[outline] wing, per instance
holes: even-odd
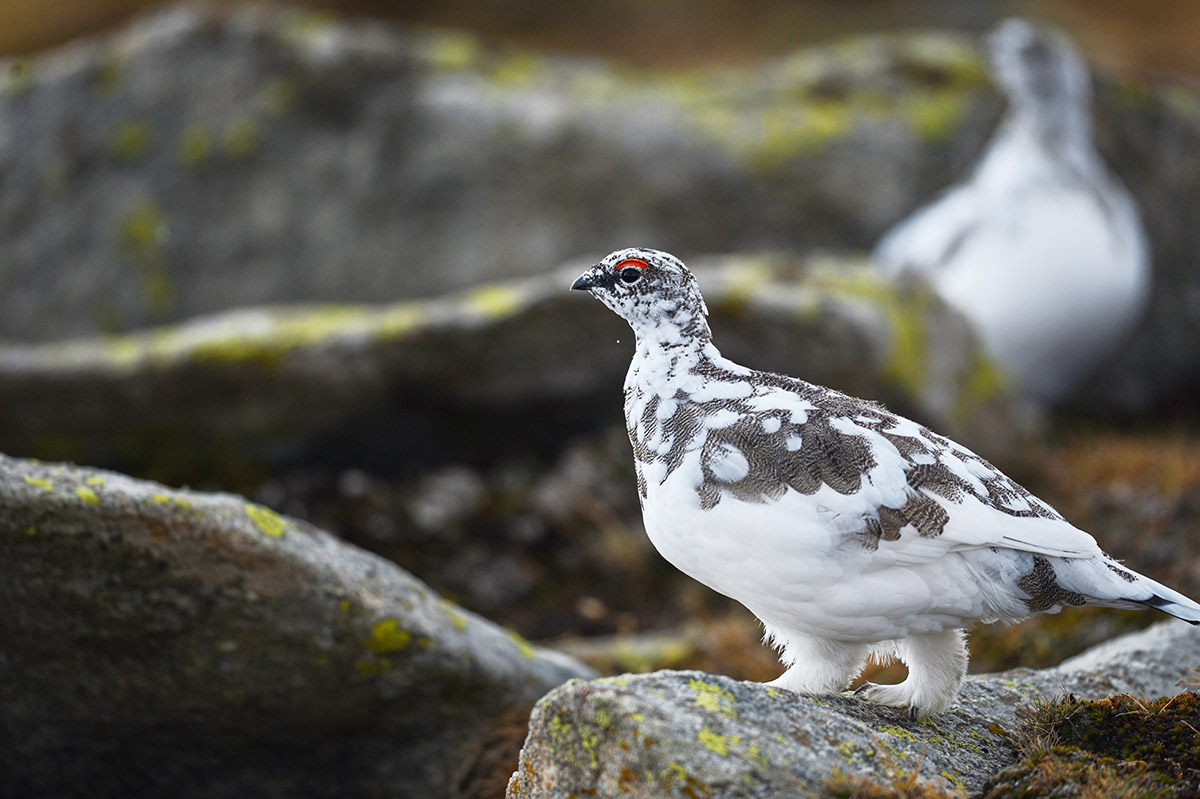
[[[755,373],[758,388],[753,395],[725,404],[719,413],[707,414],[707,434],[699,438],[701,477],[696,488],[703,509],[715,507],[728,495],[749,503],[777,503],[815,512],[841,540],[840,546],[853,546],[873,552],[880,564],[928,562],[954,550],[997,547],[1067,558],[1091,557],[1101,553],[1093,537],[1066,522],[1055,510],[969,450],[879,406],[785,376]],[[798,515],[797,528],[810,529]]]
[[[865,474],[863,482],[872,487],[880,483],[887,488],[880,492],[862,491],[864,543],[892,553],[895,562],[912,563],[926,562],[950,551],[981,548],[1004,548],[1063,558],[1088,558],[1102,553],[1092,536],[1068,523],[1059,513],[975,453],[908,420],[894,416],[879,424],[868,425],[846,419],[834,423],[848,435],[860,435],[871,451],[876,465]]]

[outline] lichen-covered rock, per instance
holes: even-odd
[[[1049,670],[1022,670],[968,678],[958,702],[946,713],[926,722],[911,722],[902,714],[848,696],[806,697],[764,686],[697,672],[662,672],[569,683],[540,700],[532,716],[530,732],[508,791],[510,799],[579,796],[666,797],[767,797],[820,795],[835,772],[872,777],[880,781],[916,771],[920,778],[950,789],[979,790],[988,776],[1013,763],[1021,710],[1037,698],[1069,693],[1085,698],[1127,692],[1155,697],[1177,693],[1200,659],[1200,629],[1171,620],[1107,643]]]
[[[568,679],[593,673],[570,658],[539,648],[446,601],[398,567],[297,521],[235,496],[178,491],[107,472],[0,457],[0,717],[0,772],[4,795],[245,797],[453,796],[495,719]]]
[[[579,253],[602,255],[620,244],[645,243],[682,254],[836,243],[867,247],[876,233],[951,176],[963,159],[961,140],[981,142],[997,110],[969,41],[951,37],[889,38],[801,54],[754,69],[691,73],[628,70],[605,63],[492,47],[461,33],[419,33],[365,20],[351,23],[296,10],[222,12],[191,4],[152,14],[113,37],[79,42],[28,63],[0,62],[0,337],[31,341],[173,321],[229,308],[283,302],[359,302],[435,295],[481,282],[534,274]]]
[[[560,447],[567,434],[620,421],[620,387],[632,353],[632,333],[598,303],[567,290],[581,264],[529,280],[492,284],[442,298],[387,305],[245,310],[148,332],[54,343],[0,346],[0,448],[15,454],[102,464],[185,482],[225,473],[235,465],[267,466],[304,458],[390,468],[401,463]],[[857,261],[744,255],[693,260],[709,302],[718,344],[733,359],[880,399],[977,445],[994,458],[1019,441],[1025,417],[974,344],[964,321],[926,292],[894,286]]]
[[[687,72],[643,70],[488,46],[463,33],[419,33],[370,22],[342,23],[305,12],[255,9],[227,14],[189,4],[149,16],[116,36],[74,44],[28,63],[0,62],[0,337],[31,342],[128,329],[263,303],[358,302],[433,296],[477,283],[534,274],[579,252],[599,256],[619,245],[650,245],[690,258],[700,252],[826,247],[867,249],[891,225],[957,178],[981,150],[1002,108],[971,41],[948,33],[862,37],[746,67]],[[1200,100],[1190,90],[1101,81],[1097,94],[1099,147],[1142,205],[1155,255],[1155,294],[1140,334],[1082,394],[1093,407],[1143,409],[1195,376],[1200,366],[1196,181],[1200,181]]]

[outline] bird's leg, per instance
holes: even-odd
[[[892,685],[864,684],[855,693],[870,701],[899,708],[908,708],[912,719],[923,719],[943,711],[952,703],[965,676],[967,667],[967,651],[962,630],[954,629],[935,633],[915,634],[896,642],[896,655],[908,666],[909,676],[903,682]]]
[[[822,694],[837,693],[844,689],[865,664],[867,648],[864,644],[836,641],[783,631],[767,626],[767,636],[780,651],[781,660],[787,668],[783,675],[766,684],[805,694]]]

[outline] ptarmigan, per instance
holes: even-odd
[[[624,406],[646,531],[660,553],[683,572],[746,606],[760,619],[787,669],[773,684],[806,694],[843,690],[871,655],[903,659],[910,675],[898,685],[865,685],[862,696],[923,718],[943,710],[954,700],[967,667],[963,628],[977,621],[1014,620],[1072,605],[1157,608],[1192,623],[1200,623],[1200,604],[1124,567],[1099,549],[1095,540],[968,449],[880,406],[785,375],[752,370],[723,358],[712,342],[705,304],[691,271],[672,255],[648,248],[614,251],[578,278],[570,288],[588,291],[632,325],[637,345],[626,380]]]
[[[879,243],[874,254],[886,272],[924,275],[941,297],[971,320],[988,350],[1028,395],[1050,404],[1061,400],[1126,336],[1144,308],[1149,286],[1148,248],[1135,204],[1116,178],[1107,169],[1092,144],[1089,78],[1082,58],[1063,33],[1014,18],[999,25],[985,40],[992,74],[1009,101],[1007,114],[970,177],[893,228]]]

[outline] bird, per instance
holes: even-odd
[[[1048,406],[1060,405],[1128,335],[1144,311],[1151,283],[1149,247],[1135,201],[1107,167],[1093,144],[1089,78],[1084,59],[1063,32],[1020,18],[999,23],[984,39],[989,72],[1007,100],[1007,112],[969,176],[888,230],[874,248],[874,258],[886,275],[918,275],[973,324],[986,350],[1025,395]]]
[[[858,695],[922,719],[946,710],[954,700],[968,668],[964,629],[977,622],[1010,621],[1072,605],[1159,609],[1193,624],[1200,623],[1200,604],[1130,569],[1102,551],[1093,538],[972,451],[878,404],[782,374],[753,370],[723,357],[714,343],[698,281],[680,259],[655,249],[631,248],[614,251],[578,277],[570,289],[587,291],[630,324],[637,342],[624,385],[624,415],[635,462],[636,484],[646,533],[659,553],[681,571],[754,612],[786,670],[770,685],[809,695],[843,691],[871,657],[904,661],[909,676],[894,685],[865,684]]]

